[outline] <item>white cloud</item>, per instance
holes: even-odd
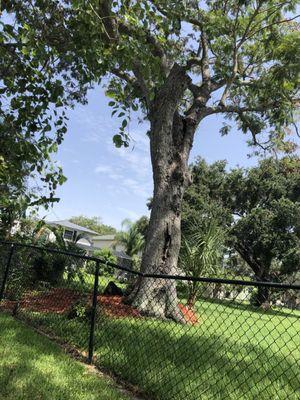
[[[106,165],[99,165],[95,168],[94,172],[97,173],[108,173],[112,172],[112,168],[110,166]]]
[[[148,198],[149,196],[149,184],[148,186],[144,183],[140,181],[130,178],[125,178],[123,181],[123,186],[124,186],[129,190],[127,191],[131,192],[140,197]]]
[[[97,114],[84,106],[79,106],[75,108],[75,112],[72,117],[72,122],[80,132],[80,139],[82,142],[95,143],[101,143],[105,142],[106,137],[111,134],[112,131],[117,131],[117,125],[115,121],[106,119],[100,114],[102,113]]]
[[[122,207],[120,207],[116,208],[124,214],[124,219],[127,218],[131,218],[129,219],[135,220],[139,219],[141,215],[133,211]]]
[[[129,148],[117,148],[113,145],[111,136],[106,136],[104,141],[107,151],[105,159],[102,158],[101,163],[95,166],[94,173],[116,182],[116,184],[111,183],[106,183],[107,189],[109,184],[112,191],[112,186],[116,186],[114,193],[123,193],[128,196],[133,195],[145,199],[149,198],[152,194],[152,171],[150,157],[149,140],[146,134],[146,128],[129,131],[132,138]],[[112,132],[112,127],[105,131]],[[103,182],[101,184],[103,188]]]
[[[130,131],[130,135],[132,138],[129,148],[116,148],[113,146],[110,138],[106,139],[106,144],[109,152],[118,160],[118,164],[127,169],[127,172],[129,168],[131,174],[133,173],[136,179],[144,181],[152,181],[152,173],[150,155],[150,149],[149,140],[146,134],[147,130],[145,126],[143,130],[134,130]]]
[[[107,176],[111,179],[116,180],[124,179],[123,178],[122,174],[116,172],[114,168],[112,166],[106,165],[98,165],[94,170],[95,173],[98,174],[102,174]]]

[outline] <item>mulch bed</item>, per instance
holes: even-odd
[[[79,300],[81,296],[74,291],[70,289],[64,288],[54,288],[48,291],[36,293],[27,292],[19,303],[19,309],[47,313],[57,313],[61,314],[70,309],[70,308],[75,302]],[[16,301],[5,300],[0,307],[6,311],[12,311],[16,305]]]
[[[108,296],[100,295],[102,296],[98,296],[98,303],[100,307],[100,310],[105,313],[105,315],[112,317],[119,318],[129,317],[140,318],[142,317],[139,311],[129,305],[123,303],[123,298],[120,296]]]
[[[46,313],[55,313],[62,314],[68,312],[76,302],[83,298],[81,294],[69,288],[53,288],[45,292],[31,293],[33,292],[27,292],[24,297],[19,303],[18,309]],[[138,310],[128,305],[123,303],[123,298],[120,296],[110,296],[100,295],[97,299],[101,312],[110,317],[115,318],[122,318],[126,317],[141,318],[142,316]],[[187,323],[194,325],[198,322],[196,314],[190,307],[179,304],[179,307]],[[16,301],[6,300],[1,303],[0,308],[5,311],[13,312],[17,304]],[[91,303],[91,296],[88,296],[89,303]]]
[[[194,325],[198,323],[199,322],[197,316],[195,312],[191,307],[183,305],[181,303],[178,305],[187,323]]]

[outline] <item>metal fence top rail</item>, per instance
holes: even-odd
[[[114,263],[110,262],[98,257],[88,256],[66,251],[36,245],[19,243],[10,241],[0,241],[0,244],[9,245],[14,248],[20,247],[36,249],[40,251],[62,254],[73,257],[96,262],[97,263],[107,265],[113,268],[127,272],[144,278],[165,279],[185,281],[196,282],[217,283],[231,285],[237,285],[259,287],[267,287],[279,289],[285,289],[300,290],[300,285],[266,281],[255,281],[231,279],[201,277],[192,277],[180,275],[156,274],[150,274],[132,270]]]

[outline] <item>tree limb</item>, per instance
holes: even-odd
[[[105,31],[108,41],[120,41],[120,34],[140,40],[141,38],[145,39],[146,43],[150,44],[149,49],[153,56],[157,57],[160,61],[162,73],[166,73],[168,70],[168,64],[166,55],[164,50],[160,44],[152,34],[149,30],[142,29],[136,28],[126,22],[120,20],[116,14],[112,12],[112,7],[111,0],[99,0],[99,14],[93,9],[96,14],[101,21],[102,26],[104,27]],[[92,7],[90,1],[89,3]]]
[[[292,18],[288,19],[281,20],[265,26],[251,33],[252,34],[245,39],[247,40],[264,30],[269,28],[275,25],[277,25],[290,22],[300,17],[300,14]]]
[[[229,105],[226,106],[220,105],[216,107],[206,107],[207,115],[209,115],[219,113],[234,113],[255,112],[263,112],[269,110],[273,108],[278,108],[279,106],[278,102],[271,102],[266,104],[250,107],[246,107],[241,106]],[[290,102],[295,105],[299,105],[300,99],[296,98],[294,99],[289,99]]]

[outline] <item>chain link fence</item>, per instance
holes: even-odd
[[[101,369],[110,373],[146,398],[170,400],[227,399],[300,399],[300,314],[299,285],[239,281],[208,278],[194,278],[159,275],[145,275],[93,257],[29,245],[0,243],[0,310],[15,315],[55,338],[74,347]],[[260,290],[264,292],[265,303],[258,304]],[[138,288],[138,294],[130,299],[132,288]],[[166,317],[171,308],[172,319]],[[190,293],[198,293],[191,297]]]

